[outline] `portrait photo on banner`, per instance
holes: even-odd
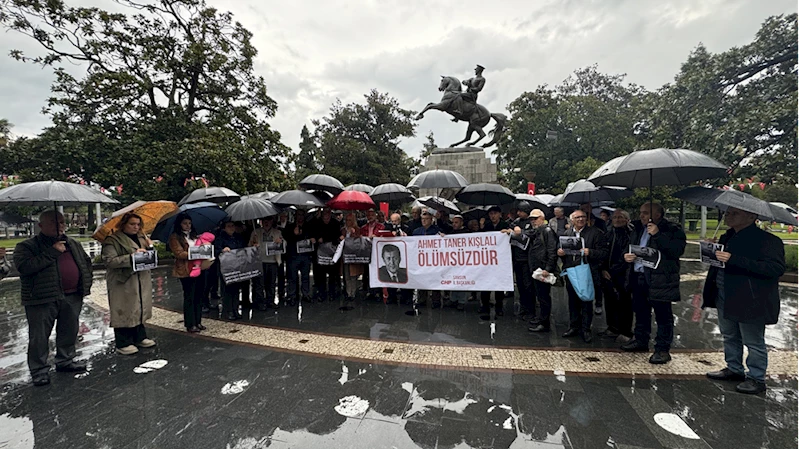
[[[383,282],[403,284],[408,282],[407,255],[407,248],[405,242],[399,241],[380,242],[377,249],[380,257],[378,264],[378,279]]]

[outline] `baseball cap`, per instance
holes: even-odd
[[[545,217],[545,215],[543,211],[539,209],[534,209],[530,212],[529,217],[529,218],[534,219],[540,217]]]

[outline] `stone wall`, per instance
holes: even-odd
[[[496,166],[481,148],[457,148],[453,149],[448,148],[434,151],[420,170],[424,171],[436,169],[440,169],[451,170],[459,173],[464,176],[469,183],[495,183],[497,180],[497,171]],[[438,195],[439,192],[432,189],[420,189],[419,196]],[[457,152],[461,149],[464,151]]]

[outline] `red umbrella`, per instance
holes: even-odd
[[[327,202],[326,206],[332,209],[349,210],[367,210],[376,207],[374,202],[366,192],[354,191],[343,191]]]

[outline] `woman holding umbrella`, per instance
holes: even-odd
[[[184,318],[184,324],[188,332],[197,333],[207,328],[201,324],[202,314],[202,305],[204,293],[204,276],[190,277],[190,264],[188,252],[188,248],[194,245],[197,238],[197,234],[192,224],[192,220],[188,214],[181,213],[176,218],[173,231],[168,240],[168,247],[175,256],[175,265],[172,272],[173,276],[180,279],[182,285],[184,302],[183,306]]]
[[[117,354],[130,355],[138,353],[138,347],[148,348],[154,346],[155,342],[147,337],[144,322],[152,316],[152,284],[150,271],[133,271],[132,254],[146,251],[152,248],[152,242],[142,231],[144,224],[143,219],[135,213],[127,213],[122,216],[117,225],[117,231],[105,238],[102,247],[102,258],[107,268],[106,276],[111,325],[114,329]]]

